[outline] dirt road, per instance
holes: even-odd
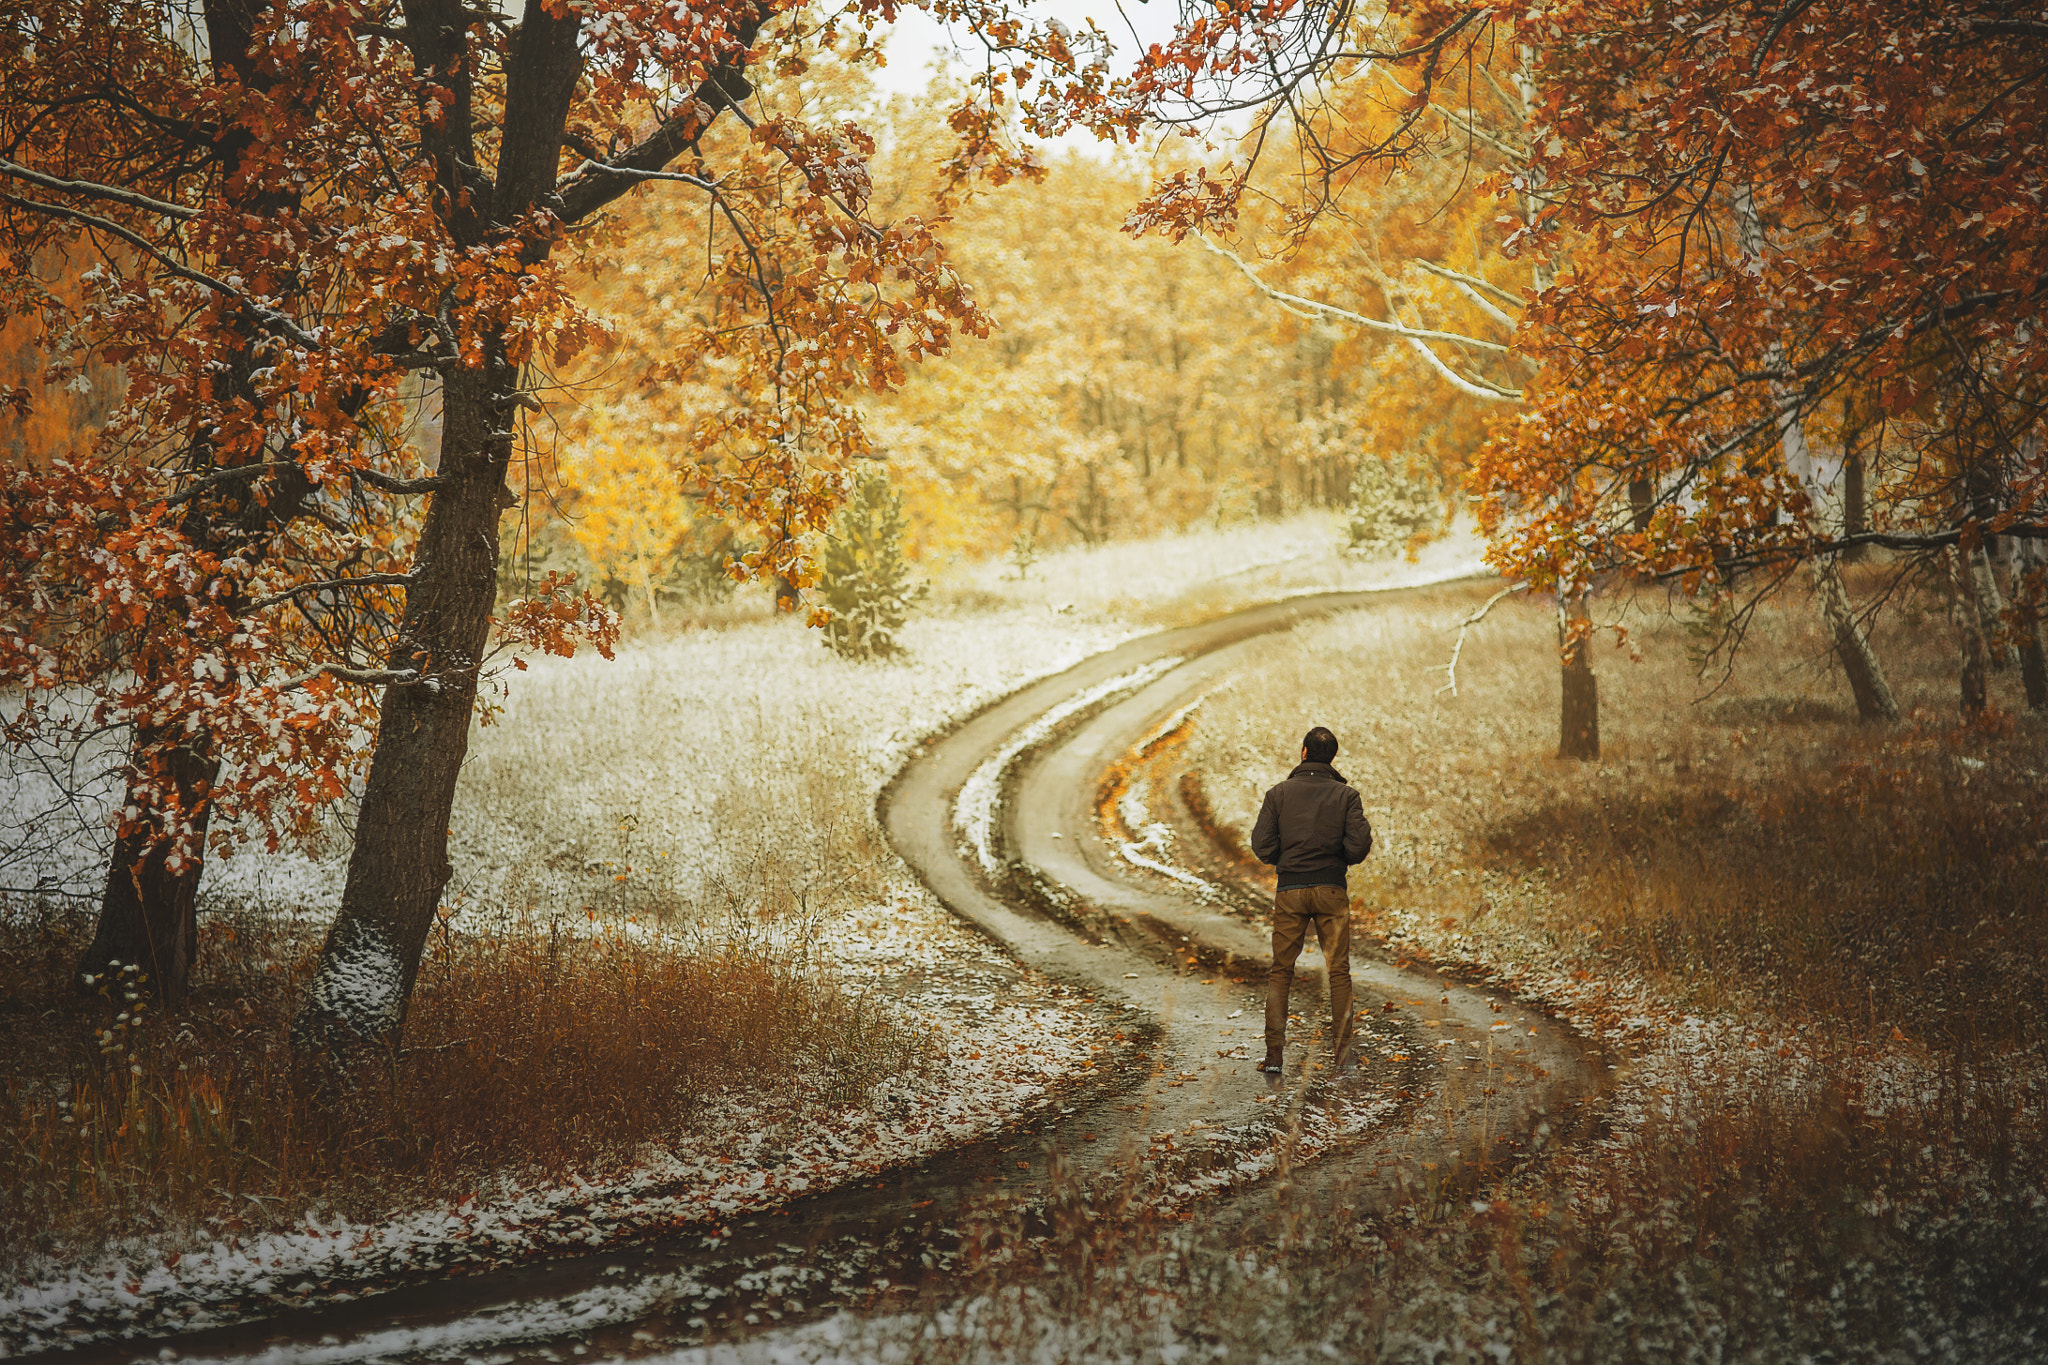
[[[1517,1149],[1546,1119],[1597,1092],[1604,1064],[1566,1030],[1512,1001],[1437,975],[1360,955],[1353,966],[1369,1062],[1355,1080],[1317,1069],[1306,1023],[1283,1078],[1254,1073],[1265,945],[1256,879],[1203,829],[1166,745],[1189,704],[1243,665],[1247,644],[1327,613],[1371,608],[1378,593],[1297,598],[1138,639],[1007,696],[917,752],[882,797],[879,814],[899,853],[949,907],[1004,944],[1024,964],[1087,995],[1124,1035],[1124,1045],[1060,1112],[858,1188],[846,1187],[732,1224],[723,1238],[688,1237],[449,1279],[360,1287],[368,1296],[211,1331],[81,1347],[65,1358],[337,1362],[447,1359],[481,1352],[500,1362],[647,1352],[696,1342],[747,1339],[854,1307],[881,1308],[952,1264],[964,1227],[993,1202],[1027,1210],[1050,1189],[1113,1183],[1156,1204],[1200,1205],[1218,1235],[1256,1238],[1303,1200],[1360,1210]],[[1136,835],[1110,799],[1136,776],[1153,796],[1145,814],[1175,832],[1182,862],[1131,852]],[[1312,1022],[1320,997],[1319,971],[1302,972],[1296,1005]]]

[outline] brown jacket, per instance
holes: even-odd
[[[1304,761],[1266,794],[1251,836],[1251,849],[1261,861],[1277,867],[1279,889],[1317,885],[1346,886],[1346,867],[1364,860],[1372,846],[1372,831],[1363,813],[1361,797],[1330,764]]]

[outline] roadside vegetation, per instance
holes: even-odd
[[[511,917],[440,933],[426,956],[405,1050],[339,1107],[314,1105],[295,1086],[288,1037],[291,1012],[311,966],[318,939],[249,915],[209,925],[220,969],[206,972],[193,1003],[163,1021],[127,980],[106,981],[83,1011],[70,1004],[68,924],[10,924],[6,957],[6,1109],[0,1112],[0,1239],[10,1271],[31,1259],[80,1257],[140,1234],[170,1232],[215,1239],[303,1224],[309,1213],[368,1220],[496,1184],[509,1173],[531,1180],[605,1177],[647,1143],[673,1139],[708,1098],[735,1086],[791,1085],[829,1064],[828,1085],[842,1103],[911,1062],[919,1038],[896,1017],[820,973],[790,938],[738,920],[725,932],[649,930],[627,916]],[[56,971],[20,952],[30,934],[59,951]]]
[[[1598,764],[1556,760],[1556,687],[1529,663],[1557,646],[1551,604],[1509,598],[1472,631],[1457,665],[1458,695],[1444,691],[1455,623],[1492,591],[1462,586],[1296,632],[1202,705],[1187,756],[1222,824],[1243,833],[1310,722],[1331,725],[1344,743],[1336,764],[1362,791],[1380,843],[1354,886],[1354,905],[1385,951],[1510,985],[1614,1048],[1618,1066],[1610,1108],[1591,1140],[1554,1145],[1518,1165],[1447,1175],[1390,1225],[1306,1218],[1298,1247],[1225,1256],[1162,1243],[1162,1283],[1180,1286],[1181,1334],[1309,1353],[1325,1342],[1359,1359],[1831,1358],[2038,1359],[2048,1298],[2048,1025],[2037,1008],[2048,949],[2048,879],[2043,878],[2048,727],[2024,708],[2017,669],[1992,675],[1993,708],[1965,724],[1956,705],[1956,635],[1937,596],[1897,599],[1874,632],[1908,714],[1898,726],[1860,726],[1815,615],[1795,596],[1757,614],[1731,671],[1700,663],[1705,624],[1646,594],[1625,618],[1632,652],[1598,655],[1605,736]]]
[[[342,882],[349,848],[346,805],[307,846],[214,859],[200,893],[201,953],[191,996],[177,1009],[161,1007],[129,976],[78,989],[77,958],[91,935],[93,805],[40,814],[37,860],[24,873],[72,893],[8,899],[0,936],[0,1271],[86,1262],[148,1237],[160,1251],[304,1225],[309,1215],[368,1221],[529,1185],[618,1174],[664,1144],[722,1144],[713,1112],[726,1095],[795,1094],[820,1124],[903,1075],[937,1098],[985,1077],[931,1074],[937,1053],[915,994],[886,989],[885,973],[912,960],[866,926],[877,905],[922,900],[875,824],[874,796],[916,741],[1022,679],[1064,666],[1174,611],[1172,589],[1224,576],[1183,608],[1200,614],[1270,591],[1278,573],[1337,582],[1385,571],[1337,559],[1332,519],[1314,515],[1138,544],[1051,552],[1020,582],[1000,564],[957,566],[902,631],[900,658],[848,662],[757,592],[649,623],[614,659],[538,660],[475,735],[451,842],[460,866],[426,950],[403,1049],[339,1110],[313,1103],[291,1057],[289,1030]],[[984,954],[922,926],[926,948],[970,967]],[[16,804],[39,789],[26,768],[13,785]]]

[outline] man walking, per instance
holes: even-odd
[[[1341,1067],[1348,1059],[1353,1035],[1348,866],[1364,861],[1373,843],[1359,795],[1331,765],[1339,746],[1331,730],[1317,725],[1305,735],[1299,762],[1284,781],[1267,791],[1250,840],[1255,856],[1278,869],[1272,940],[1273,955],[1265,1007],[1266,1054],[1259,1071],[1280,1074],[1294,967],[1309,927],[1314,926],[1326,963],[1333,1063]]]

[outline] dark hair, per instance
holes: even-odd
[[[1336,756],[1339,746],[1336,736],[1327,727],[1315,726],[1308,731],[1302,744],[1308,761],[1328,764]]]

